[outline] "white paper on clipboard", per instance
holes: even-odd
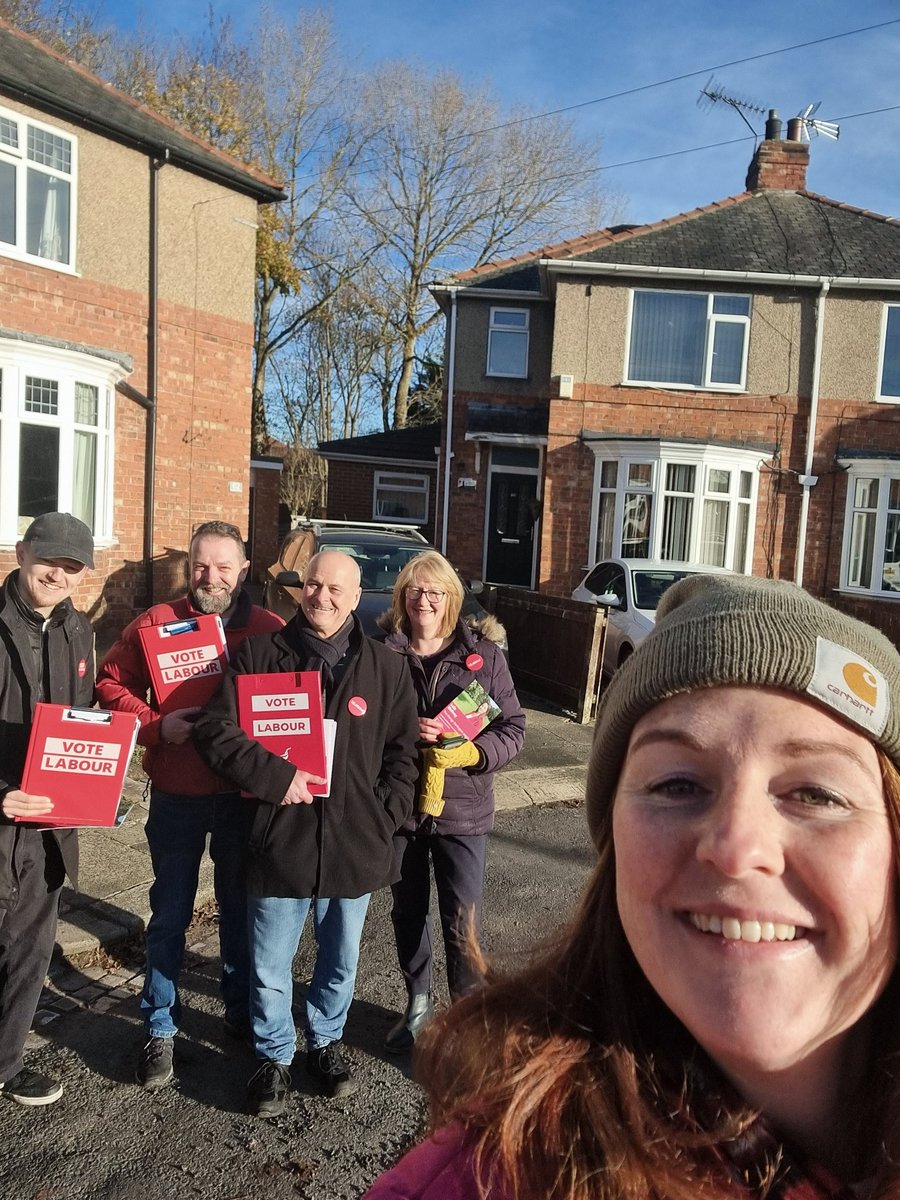
[[[337,729],[337,720],[326,718],[323,721],[323,729],[326,758],[326,791],[320,795],[324,798],[330,795]]]

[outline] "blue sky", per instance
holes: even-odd
[[[324,8],[331,13],[336,41],[349,61],[363,68],[397,57],[413,58],[433,68],[451,68],[468,81],[489,83],[503,103],[544,111],[579,105],[571,114],[577,131],[602,138],[597,184],[622,195],[621,219],[649,222],[740,192],[754,145],[749,130],[736,112],[724,105],[698,107],[698,94],[712,72],[722,90],[765,109],[776,108],[785,122],[811,102],[820,101],[819,118],[841,120],[840,140],[813,138],[807,186],[812,191],[880,213],[900,216],[900,106],[900,95],[900,7],[895,0],[794,0],[790,3],[730,0],[518,0],[417,0],[334,0]],[[144,23],[166,34],[204,24],[205,4],[157,0],[143,7]],[[143,10],[134,0],[93,0],[101,18],[128,30]],[[215,13],[231,16],[239,31],[256,21],[261,6],[246,0],[214,0]],[[297,9],[296,0],[270,0],[288,19]],[[896,23],[850,36],[832,37],[883,22]],[[640,87],[638,92],[597,103],[588,102]],[[762,132],[765,116],[749,116],[754,129]],[[766,53],[814,41],[819,43],[777,54]],[[720,65],[756,55],[767,56],[732,66]],[[692,77],[661,83],[696,71]]]

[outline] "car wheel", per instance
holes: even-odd
[[[621,668],[624,663],[630,658],[633,652],[633,647],[629,645],[622,646],[617,663],[617,669]]]

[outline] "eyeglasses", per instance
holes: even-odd
[[[410,600],[415,601],[419,599],[424,594],[427,600],[433,604],[438,604],[446,597],[446,592],[430,589],[426,590],[419,587],[412,586],[406,589],[406,595]]]

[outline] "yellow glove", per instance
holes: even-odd
[[[458,744],[450,746],[436,745],[428,750],[426,757],[432,765],[443,768],[452,767],[459,767],[463,768],[477,765],[480,760],[480,750],[470,741],[466,740]]]
[[[465,767],[477,765],[480,760],[480,752],[470,740],[449,746],[436,745],[427,748],[422,755],[424,764],[421,780],[419,807],[420,812],[436,817],[441,815],[444,805],[443,797],[445,769],[449,767]]]
[[[427,749],[424,754],[424,765],[421,780],[419,803],[419,811],[426,814],[436,817],[441,815],[444,805],[443,797],[445,769],[434,765],[431,760],[433,749]]]

